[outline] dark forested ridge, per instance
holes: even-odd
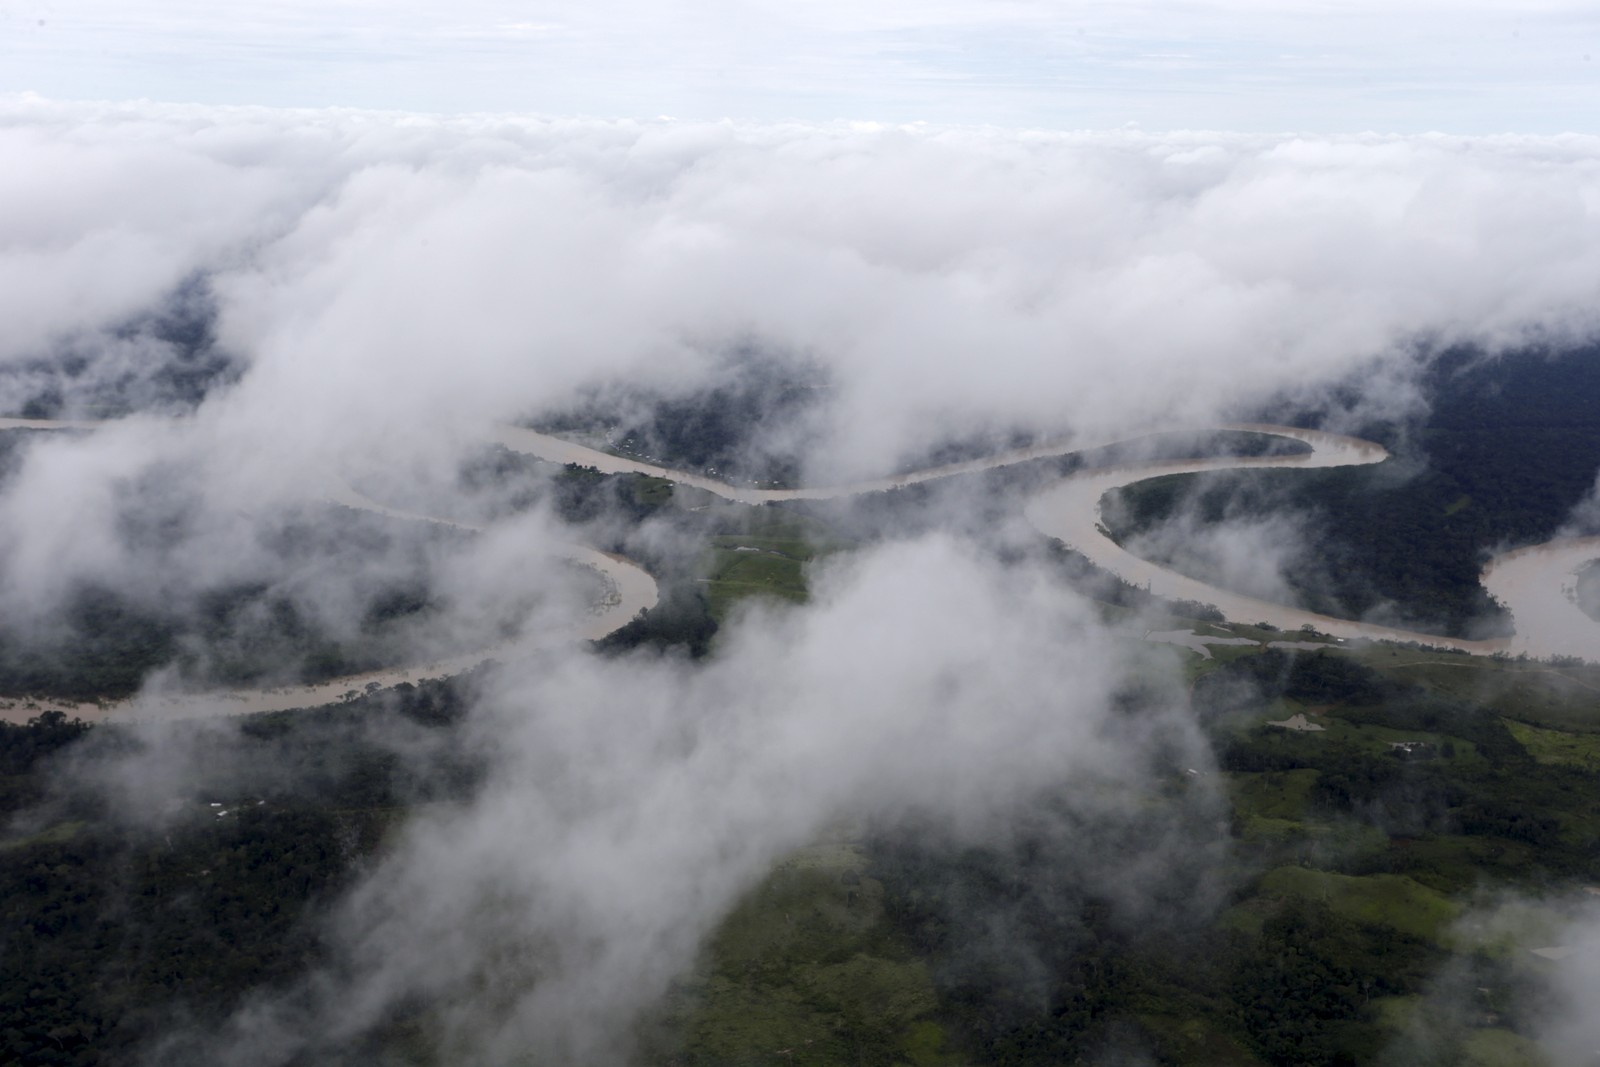
[[[574,431],[607,435],[609,446],[620,454],[649,459],[667,467],[697,472],[716,471],[715,476],[733,483],[790,486],[799,484],[801,455],[816,433],[810,422],[819,412],[827,387],[818,367],[740,349],[725,358],[716,384],[688,395],[662,396],[631,390],[616,391],[565,411],[547,413],[538,420],[539,427],[553,432]]]
[[[1478,584],[1481,567],[1493,551],[1549,539],[1568,521],[1575,506],[1593,490],[1600,467],[1600,347],[1555,354],[1524,353],[1487,360],[1459,352],[1438,361],[1423,379],[1431,409],[1420,426],[1373,425],[1358,431],[1389,446],[1395,457],[1383,465],[1318,471],[1262,470],[1157,479],[1124,489],[1122,518],[1114,523],[1113,534],[1123,540],[1150,529],[1188,505],[1207,522],[1280,513],[1300,513],[1317,539],[1311,550],[1321,565],[1283,575],[1309,607],[1333,615],[1362,615],[1388,606],[1419,629],[1465,636],[1486,619],[1489,632],[1504,632],[1508,622]]]
[[[258,542],[285,572],[311,573],[349,559],[408,561],[411,568],[379,569],[351,584],[363,601],[355,618],[336,622],[318,617],[298,600],[294,582],[241,581],[156,600],[132,590],[84,580],[65,592],[57,609],[42,619],[13,614],[0,619],[0,695],[56,697],[84,702],[130,696],[153,670],[175,666],[200,684],[233,686],[323,680],[405,662],[408,629],[426,625],[440,607],[428,579],[430,554],[467,536],[432,524],[396,522],[332,505],[286,516]]]
[[[187,279],[156,307],[127,319],[109,330],[71,340],[64,351],[34,360],[23,360],[7,368],[0,394],[9,398],[13,409],[0,413],[31,418],[114,418],[137,412],[171,413],[193,409],[207,394],[232,384],[243,374],[244,363],[219,345],[215,334],[216,302],[207,278],[198,275]]]
[[[482,763],[456,730],[471,679],[410,687],[336,708],[234,719],[229,729],[179,724],[160,732],[73,723],[50,712],[21,727],[0,722],[0,1047],[0,1063],[29,1065],[88,1065],[194,1061],[181,1053],[186,1035],[206,1034],[250,992],[286,988],[326,955],[319,911],[354,878],[407,805],[468,795],[482,775]],[[139,813],[94,783],[108,768],[137,762],[141,750],[166,744],[190,749],[185,772],[164,768],[172,795],[143,801]],[[412,745],[423,760],[400,760],[395,745]],[[157,1040],[172,1042],[165,1057],[145,1059]]]

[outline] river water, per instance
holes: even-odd
[[[604,580],[605,593],[578,622],[539,628],[503,644],[420,664],[361,673],[314,684],[192,692],[146,691],[126,700],[90,704],[0,697],[0,720],[23,721],[43,710],[59,710],[87,719],[169,719],[233,715],[311,707],[341,702],[368,691],[461,674],[487,661],[605,637],[658,603],[658,584],[645,570],[628,560],[581,544],[552,545],[550,557],[591,568]],[[457,521],[388,507],[342,484],[330,484],[323,494],[335,503],[404,520],[423,521],[476,532],[481,528]],[[97,423],[14,419],[0,419],[0,429],[94,429]]]
[[[1600,537],[1559,541],[1510,551],[1488,562],[1481,577],[1487,590],[1511,613],[1517,629],[1512,639],[1463,640],[1320,614],[1239,594],[1200,581],[1128,553],[1106,535],[1101,519],[1101,502],[1108,492],[1152,477],[1240,468],[1322,468],[1383,462],[1389,454],[1375,443],[1323,432],[1265,424],[1234,424],[1217,429],[1265,433],[1306,443],[1310,453],[1150,462],[1076,472],[1026,502],[1025,516],[1037,530],[1074,548],[1099,567],[1158,596],[1213,604],[1231,621],[1294,631],[1307,625],[1335,638],[1409,642],[1474,654],[1523,653],[1536,657],[1571,656],[1600,660],[1600,625],[1579,610],[1573,594],[1578,570],[1600,556]],[[576,624],[530,633],[512,643],[423,664],[350,676],[312,685],[199,693],[144,693],[132,699],[98,706],[0,700],[0,717],[17,720],[50,706],[92,718],[163,718],[238,714],[313,706],[351,699],[361,692],[461,673],[490,659],[605,636],[658,602],[656,582],[632,562],[584,546],[566,545],[560,554],[597,571],[607,583],[607,593],[589,616]],[[835,499],[1122,443],[1118,440],[1053,442],[893,477],[835,486],[788,489],[735,486],[704,476],[610,454],[526,428],[501,426],[491,434],[499,445],[549,462],[589,467],[607,473],[637,473],[658,477],[740,503]],[[394,517],[477,529],[451,520],[389,508],[341,485],[326,494],[336,502]],[[0,418],[0,429],[94,429],[98,423]]]
[[[1579,568],[1600,555],[1600,538],[1535,545],[1498,556],[1483,569],[1483,585],[1514,617],[1515,637],[1480,640],[1450,638],[1384,625],[1329,616],[1240,594],[1194,579],[1131,554],[1106,536],[1101,523],[1101,501],[1107,492],[1156,476],[1254,467],[1319,468],[1382,463],[1389,455],[1381,445],[1351,437],[1271,424],[1233,424],[1215,429],[1264,433],[1306,443],[1312,451],[1289,455],[1150,462],[1076,472],[1028,501],[1024,515],[1037,530],[1076,549],[1101,568],[1158,596],[1214,604],[1231,622],[1265,623],[1290,632],[1307,625],[1336,638],[1407,642],[1479,655],[1503,653],[1543,657],[1571,655],[1600,660],[1600,626],[1579,610],[1571,594]],[[553,462],[577,464],[610,473],[648,474],[709,491],[725,499],[752,504],[783,500],[832,499],[908,486],[953,475],[995,469],[1020,462],[1118,444],[1124,440],[1054,442],[892,478],[828,487],[769,489],[732,486],[710,478],[606,453],[528,429],[501,427],[495,437],[505,447]]]

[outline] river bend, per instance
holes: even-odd
[[[1600,555],[1600,537],[1554,541],[1510,551],[1490,560],[1480,576],[1487,590],[1511,613],[1517,629],[1513,638],[1466,640],[1324,615],[1239,594],[1187,576],[1134,555],[1110,539],[1101,522],[1102,501],[1108,492],[1154,477],[1241,468],[1322,468],[1383,462],[1389,453],[1373,442],[1312,430],[1265,424],[1232,424],[1215,429],[1261,433],[1307,443],[1309,453],[1146,462],[1075,472],[1027,501],[1024,515],[1037,530],[1077,550],[1101,569],[1161,597],[1213,604],[1233,623],[1265,623],[1289,632],[1308,626],[1335,638],[1406,642],[1479,655],[1503,653],[1600,659],[1600,626],[1577,608],[1574,595],[1577,571]],[[657,603],[656,581],[630,561],[585,546],[567,545],[560,550],[566,558],[597,570],[607,582],[608,594],[589,616],[574,625],[527,634],[513,642],[420,665],[382,670],[306,685],[177,694],[145,693],[129,700],[90,705],[0,699],[0,717],[18,719],[50,707],[94,718],[168,718],[283,710],[340,702],[363,692],[464,672],[490,659],[609,634]],[[1128,440],[1051,442],[891,477],[836,486],[787,489],[735,486],[715,479],[601,451],[521,427],[498,426],[491,438],[506,448],[552,463],[577,465],[608,473],[639,473],[703,490],[730,501],[754,505],[777,501],[836,499],[1124,443]],[[337,503],[394,517],[478,529],[452,520],[392,509],[340,485],[326,494]],[[0,418],[0,429],[91,430],[103,424],[89,421]]]

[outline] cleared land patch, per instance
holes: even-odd
[[[817,1065],[841,1063],[899,1063],[922,1067],[942,1067],[960,1062],[946,1047],[945,1031],[933,1015],[939,1003],[927,964],[914,956],[884,918],[884,888],[865,874],[867,859],[861,848],[848,841],[823,842],[792,855],[744,899],[718,929],[693,976],[679,988],[670,1023],[686,1062]]]
[[[1545,764],[1560,764],[1593,770],[1600,769],[1600,734],[1580,734],[1535,726],[1508,718],[1504,720],[1506,727],[1536,761]]]
[[[1436,944],[1446,943],[1449,925],[1460,915],[1460,907],[1441,894],[1405,876],[1383,874],[1363,876],[1352,876],[1297,867],[1282,867],[1269,872],[1261,880],[1262,889],[1268,893],[1292,895],[1323,902],[1337,915],[1371,926],[1387,927]]]

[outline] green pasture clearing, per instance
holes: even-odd
[[[720,622],[724,620],[735,602],[746,597],[759,596],[772,597],[795,603],[804,603],[808,595],[802,561],[788,557],[755,552],[740,552],[734,549],[721,549],[711,552],[710,575],[707,581],[707,596],[711,615]]]
[[[1323,867],[1361,861],[1382,855],[1389,851],[1391,842],[1388,836],[1376,828],[1344,819],[1328,821],[1287,819],[1261,816],[1241,815],[1238,836],[1242,844],[1256,847],[1256,856],[1269,866],[1292,863]]]
[[[1539,727],[1600,735],[1600,666],[1562,666],[1505,657],[1429,652],[1381,643],[1327,644],[1326,654],[1345,657],[1382,673],[1397,682],[1419,685],[1438,695],[1489,708],[1497,714]],[[1198,633],[1243,637],[1262,642],[1303,639],[1298,631],[1274,631],[1241,624],[1204,624],[1194,620],[1172,619],[1155,628],[1192,628]],[[1212,646],[1210,661],[1190,654],[1189,673],[1195,678],[1239,659],[1266,651],[1265,645],[1246,646]],[[1139,616],[1125,609],[1110,609],[1131,620]]]
[[[1437,834],[1387,842],[1392,866],[1420,884],[1441,893],[1452,894],[1467,891],[1489,880],[1512,882],[1525,875],[1537,857],[1538,849],[1525,843],[1496,837]]]
[[[1561,666],[1503,658],[1428,654],[1408,650],[1374,647],[1359,654],[1362,661],[1399,681],[1417,683],[1439,694],[1486,707],[1500,715],[1535,725],[1580,732],[1600,733],[1600,666]]]
[[[1352,876],[1297,867],[1281,867],[1264,874],[1260,884],[1264,893],[1297,896],[1324,902],[1337,915],[1371,926],[1387,927],[1436,944],[1444,944],[1450,926],[1460,914],[1460,907],[1441,894],[1405,876],[1384,874]]]
[[[1569,902],[1558,899],[1552,901],[1516,896],[1468,914],[1454,933],[1457,950],[1477,952],[1499,958],[1511,957],[1523,963],[1534,963],[1530,950],[1560,944],[1570,931],[1574,916]]]
[[[1574,766],[1590,770],[1600,769],[1600,735],[1589,733],[1575,733],[1531,725],[1505,717],[1503,722],[1516,739],[1538,763]]]
[[[1333,704],[1312,705],[1286,698],[1280,698],[1247,719],[1241,720],[1231,729],[1240,734],[1265,726],[1269,727],[1274,741],[1291,748],[1307,758],[1315,760],[1319,747],[1335,743],[1352,746],[1374,755],[1390,755],[1394,744],[1421,742],[1432,747],[1430,758],[1445,759],[1471,764],[1485,762],[1474,742],[1442,730],[1422,730],[1393,727],[1362,719],[1375,715],[1372,709]],[[1304,715],[1308,723],[1322,728],[1314,731],[1299,731],[1273,725],[1291,719],[1296,715]]]
[[[740,536],[804,540],[815,543],[831,542],[844,544],[827,522],[813,515],[774,504],[755,507],[743,507],[740,528],[736,533]]]
[[[1535,1042],[1509,1030],[1498,1028],[1484,1028],[1471,1031],[1463,1040],[1464,1067],[1548,1067],[1551,1061],[1546,1057]]]
[[[1410,1026],[1417,1012],[1425,1007],[1424,998],[1418,995],[1397,995],[1378,998],[1371,1002],[1371,1013],[1378,1023],[1391,1031],[1400,1032]]]
[[[1451,1056],[1450,1061],[1463,1067],[1550,1067],[1550,1061],[1532,1040],[1507,1029],[1496,1027],[1473,1027],[1458,1020],[1437,1017],[1436,1008],[1422,995],[1382,997],[1372,1002],[1372,1013],[1377,1023],[1403,1041],[1407,1031],[1420,1027],[1427,1036],[1421,1039],[1436,1057]],[[1441,1057],[1427,1062],[1446,1062]]]
[[[818,546],[803,538],[793,537],[746,535],[722,535],[711,538],[712,547],[723,549],[733,549],[744,548],[786,556],[801,561],[808,561],[816,556],[819,550]]]
[[[642,505],[658,506],[666,504],[672,499],[674,492],[674,483],[666,479],[650,475],[639,474],[629,481],[628,487],[635,501]]]
[[[913,957],[884,920],[882,886],[864,874],[867,858],[853,842],[823,842],[794,854],[743,899],[715,933],[693,977],[679,988],[672,1021],[681,1055],[673,1061],[712,1065],[754,1064],[815,1065],[863,1062],[938,1067],[959,1062],[947,1049],[944,1030],[933,1017],[938,1001],[927,964]]]
[[[709,609],[714,618],[723,622],[736,602],[747,597],[769,597],[793,603],[804,603],[808,597],[805,567],[820,557],[854,547],[854,543],[838,537],[820,520],[774,508],[749,509],[741,518],[740,531],[710,536],[702,570]]]
[[[1447,732],[1395,728],[1371,722],[1348,721],[1341,716],[1342,707],[1336,705],[1324,708],[1318,715],[1308,715],[1308,719],[1325,727],[1324,731],[1315,736],[1352,744],[1374,754],[1385,755],[1393,751],[1392,745],[1410,742],[1420,742],[1432,746],[1433,758],[1448,759],[1468,763],[1483,763],[1484,759],[1473,742]]]
[[[1217,923],[1220,928],[1233,931],[1252,939],[1259,937],[1262,933],[1267,916],[1271,909],[1268,902],[1260,898],[1248,898],[1223,910],[1218,917]]]
[[[60,822],[34,834],[0,842],[0,852],[26,848],[37,845],[58,844],[70,841],[88,824],[78,819]]]
[[[1304,818],[1306,804],[1310,791],[1320,772],[1314,769],[1299,769],[1280,772],[1236,773],[1226,775],[1231,787],[1230,792],[1235,810],[1239,814],[1274,820],[1298,822]]]

